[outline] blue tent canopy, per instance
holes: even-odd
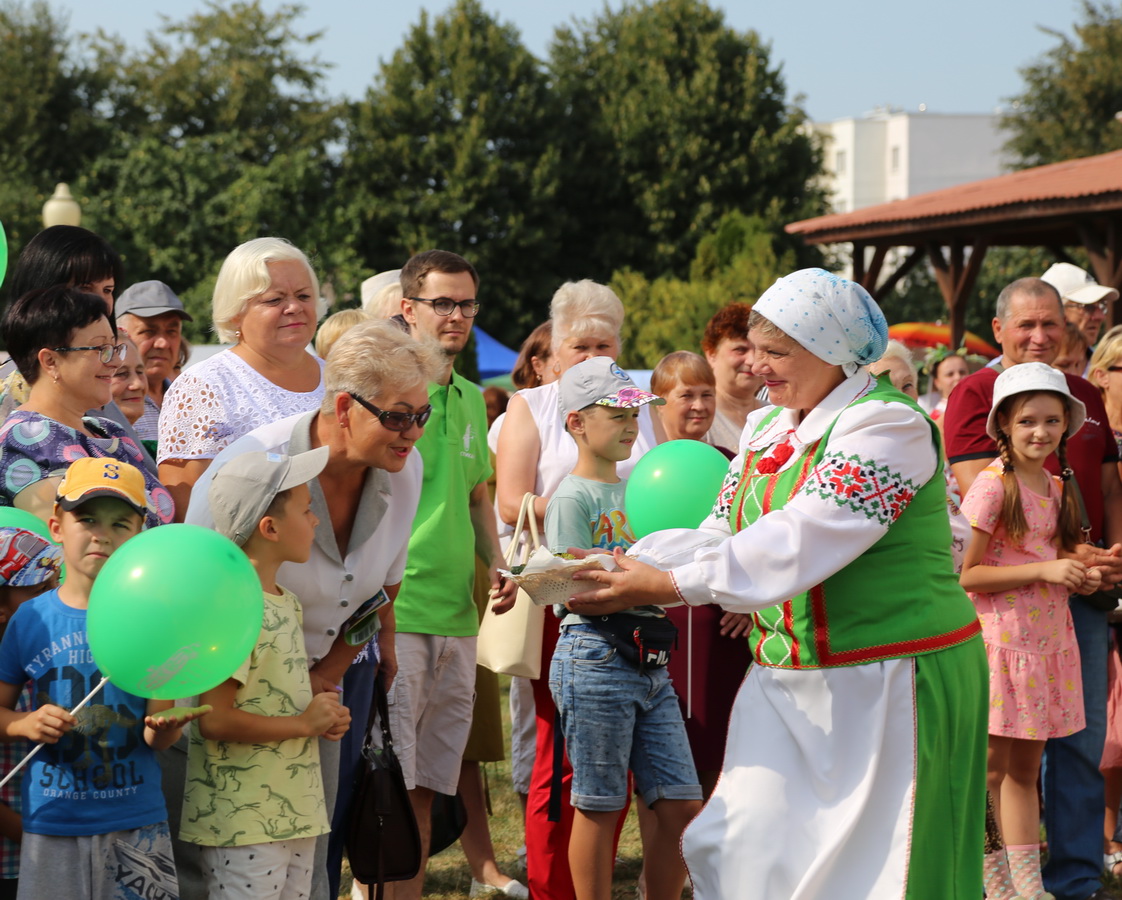
[[[479,376],[481,380],[510,373],[514,366],[518,355],[517,351],[510,349],[488,334],[477,325],[473,329],[475,339]]]

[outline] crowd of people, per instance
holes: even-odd
[[[641,388],[617,364],[626,309],[608,286],[581,279],[558,287],[547,319],[524,341],[508,392],[474,385],[455,370],[487,293],[470,261],[446,250],[423,251],[363,286],[363,307],[325,318],[315,269],[303,252],[280,238],[257,238],[231,250],[215,282],[211,324],[227,348],[192,366],[181,326],[191,319],[172,287],[152,280],[128,286],[113,247],[83,228],[56,225],[33,238],[17,259],[0,328],[8,357],[0,366],[0,504],[30,515],[23,526],[0,526],[0,732],[9,769],[32,741],[46,744],[0,807],[0,896],[336,898],[350,798],[370,711],[381,689],[423,847],[418,876],[384,887],[397,900],[421,898],[434,816],[444,797],[462,796],[472,897],[608,900],[622,822],[635,804],[644,852],[639,896],[676,900],[689,879],[698,898],[953,898],[1106,900],[1103,873],[1122,865],[1122,661],[1109,624],[1122,580],[1122,326],[1100,337],[1107,304],[1119,296],[1068,262],[1011,283],[999,296],[992,325],[1002,355],[985,366],[950,347],[931,352],[919,372],[911,350],[888,339],[885,315],[861,286],[816,268],[783,276],[753,304],[730,303],[709,320],[701,344],[666,355]],[[108,687],[85,709],[70,711],[100,678],[83,629],[92,586],[109,554],[139,531],[178,522],[211,527],[241,547],[257,573],[266,604],[260,640],[242,667],[184,709]],[[496,675],[475,665],[480,619],[515,604],[518,587],[498,569],[522,510],[535,519],[551,552],[613,560],[577,573],[570,600],[545,614],[540,678],[510,680],[512,778],[525,812],[524,884],[501,869],[489,833],[480,765],[505,755]],[[696,528],[658,531],[637,540],[627,517],[625,482],[638,461],[666,441],[704,441],[730,463],[709,517]]]

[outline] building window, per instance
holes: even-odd
[[[846,175],[846,150],[837,150],[835,158],[835,171],[837,175]]]
[[[899,172],[900,164],[900,150],[899,146],[893,146],[891,149],[891,160],[890,164],[891,172],[895,174]]]

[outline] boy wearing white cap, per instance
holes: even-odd
[[[657,827],[645,842],[645,885],[648,898],[679,897],[686,875],[678,847],[683,829],[699,809],[702,797],[677,698],[665,668],[677,632],[659,607],[640,607],[627,612],[589,618],[571,613],[565,615],[550,670],[550,686],[573,771],[571,798],[574,814],[568,857],[578,900],[608,900],[611,895],[613,837],[619,815],[628,800],[628,769],[634,774],[635,788],[653,812]],[[562,480],[548,503],[545,523],[552,550],[628,548],[635,540],[624,511],[625,482],[616,475],[616,464],[629,458],[638,433],[638,417],[641,406],[666,402],[640,389],[609,357],[595,357],[572,367],[561,376],[558,398],[566,427],[578,446],[578,462],[572,473]]]
[[[201,702],[213,710],[191,734],[180,840],[202,845],[202,863],[209,897],[227,900],[309,896],[316,836],[329,832],[316,736],[338,741],[346,731],[351,717],[334,692],[312,694],[302,630],[302,613],[297,597],[276,583],[276,571],[285,562],[305,563],[310,555],[316,524],[308,485],[327,465],[327,446],[292,456],[263,452],[245,453],[227,462],[214,477],[207,494],[216,529],[244,548],[261,581],[265,600],[264,621],[256,649],[228,681],[202,695]]]

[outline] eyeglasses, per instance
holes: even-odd
[[[432,415],[432,407],[429,405],[414,413],[407,413],[399,411],[386,411],[378,408],[353,392],[349,392],[349,396],[378,419],[384,428],[397,432],[405,432],[413,423],[422,428]]]
[[[54,352],[98,351],[100,361],[104,364],[108,364],[112,362],[116,359],[123,359],[125,355],[126,344],[110,344],[106,344],[90,346],[58,347],[52,348]]]
[[[1110,366],[1106,367],[1106,371],[1111,372],[1122,372],[1122,365],[1116,365],[1114,366]]]
[[[1108,310],[1108,305],[1106,301],[1102,301],[1095,303],[1088,303],[1086,304],[1073,301],[1065,301],[1064,302],[1065,307],[1072,310],[1078,310],[1085,311],[1087,314],[1098,313],[1105,315]]]
[[[457,307],[464,318],[469,318],[476,316],[479,310],[479,301],[475,299],[457,301],[444,297],[432,299],[414,297],[406,298],[415,302],[431,303],[436,314],[443,316],[450,316]]]

